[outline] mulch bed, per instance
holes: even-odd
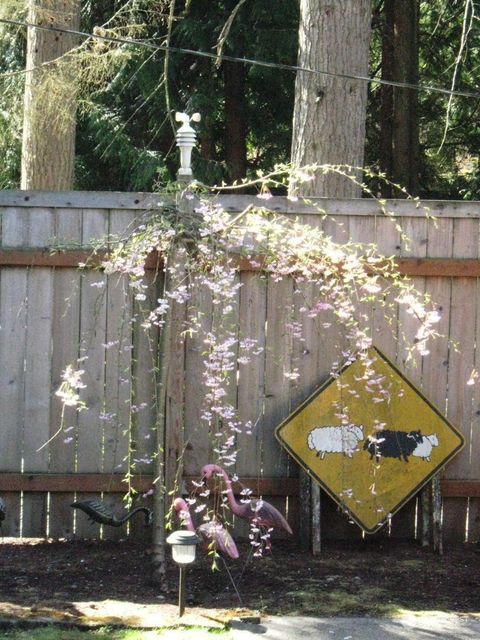
[[[245,562],[249,554],[249,544],[240,545],[241,559],[228,564],[242,598],[240,603],[225,570],[212,571],[209,559],[203,555],[187,570],[188,614],[207,620],[223,620],[241,611],[247,614],[258,611],[265,615],[278,613],[364,615],[382,612],[375,608],[379,600],[392,606],[417,610],[440,610],[466,614],[479,613],[480,556],[475,545],[468,544],[447,547],[442,558],[414,543],[403,543],[387,540],[370,544],[368,540],[349,544],[326,543],[320,556],[313,557],[290,542],[276,541],[270,556]],[[9,539],[0,542],[0,619],[52,619],[76,623],[121,624],[132,626],[168,626],[176,621],[178,572],[176,566],[169,562],[168,575],[169,592],[162,594],[152,578],[150,549],[146,545],[129,541],[53,541]],[[320,603],[333,604],[322,609]]]

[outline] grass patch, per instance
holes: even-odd
[[[404,569],[421,570],[424,568],[425,563],[423,559],[410,559],[408,560],[404,560],[399,563],[399,566]]]
[[[209,630],[197,627],[193,628],[162,629],[154,630],[123,630],[104,628],[96,630],[67,630],[60,627],[48,626],[32,629],[0,630],[0,640],[216,640],[229,640],[230,636],[229,632],[222,629],[215,629]]]
[[[287,594],[291,599],[289,615],[308,615],[322,617],[357,615],[380,616],[395,616],[399,610],[399,606],[388,600],[388,595],[383,589],[366,587],[361,589],[357,594],[338,588],[328,591],[294,591]]]

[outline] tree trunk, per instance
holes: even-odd
[[[223,69],[225,97],[225,115],[226,119],[225,130],[226,137],[225,146],[225,157],[230,173],[231,180],[241,180],[246,176],[247,160],[246,138],[247,130],[245,111],[245,79],[246,71],[244,65],[225,61],[222,65]]]
[[[391,181],[393,174],[393,115],[394,111],[393,86],[389,85],[380,85],[380,132],[379,153],[380,169]],[[383,18],[382,25],[382,80],[388,81],[392,81],[394,77],[393,69],[394,65],[394,21],[393,6],[396,0],[384,0]],[[381,182],[381,188],[382,196],[388,198],[392,197],[392,187],[390,183],[386,182]]]
[[[297,167],[315,164],[346,165],[358,168],[346,171],[361,181],[361,172],[358,167],[363,167],[367,94],[366,82],[299,71],[296,78],[292,146],[292,164]],[[298,67],[333,73],[367,76],[368,72],[371,7],[371,0],[300,0],[299,52]],[[356,197],[361,196],[361,187],[349,178],[334,172],[324,173],[319,169],[312,181],[302,183],[292,180],[289,192],[305,196]],[[320,529],[320,488],[316,483],[311,486],[309,476],[300,470],[302,491],[301,500],[307,506],[301,536],[311,544],[313,553],[319,553],[321,548]],[[308,527],[308,514],[312,526]]]
[[[366,82],[299,71],[296,77],[292,148],[292,163],[298,167],[314,164],[339,164],[362,168],[364,155],[367,86]],[[299,50],[298,66],[315,70],[341,74],[368,75],[371,4],[371,0],[300,0]],[[349,179],[334,173],[325,174],[317,170],[314,181],[294,186],[297,192],[307,196],[354,197],[361,195],[361,188]],[[358,169],[352,173],[360,178]]]
[[[403,187],[412,195],[417,195],[419,187],[419,144],[418,121],[418,95],[415,90],[397,87],[381,86],[381,120],[380,163],[381,169],[391,181]],[[382,79],[418,84],[418,0],[385,0],[384,9],[384,28],[382,36]],[[387,197],[406,195],[386,185],[383,190],[383,195]]]
[[[33,70],[26,74],[22,157],[21,170],[21,189],[58,190],[67,190],[73,188],[75,137],[75,81],[73,69],[66,59],[52,64],[44,64],[49,61],[56,60],[63,56],[75,46],[78,38],[69,34],[33,28],[29,28],[27,38],[27,70]],[[79,28],[80,0],[30,0],[28,21],[33,24],[75,29]]]
[[[416,195],[418,191],[418,134],[417,91],[410,89],[394,88],[393,145],[393,180],[407,189],[410,194]],[[394,5],[394,80],[414,84],[418,84],[418,0],[397,0]]]

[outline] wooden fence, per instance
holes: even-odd
[[[169,204],[168,199],[153,194],[0,192],[1,236],[0,265],[0,494],[8,506],[3,535],[43,537],[97,536],[110,537],[125,535],[125,530],[99,529],[69,507],[73,498],[100,497],[120,512],[126,487],[125,474],[134,465],[132,484],[141,493],[151,488],[154,447],[156,372],[158,368],[158,335],[144,331],[134,319],[141,310],[124,280],[91,268],[77,269],[77,265],[110,237],[121,235],[152,208]],[[382,254],[397,256],[399,268],[421,290],[430,293],[442,315],[440,330],[447,338],[435,341],[429,356],[418,360],[416,368],[406,364],[400,329],[408,336],[414,331],[411,319],[400,309],[392,324],[387,324],[380,310],[370,309],[374,342],[464,434],[467,447],[449,464],[442,477],[444,535],[447,541],[475,540],[479,537],[480,473],[480,386],[465,384],[473,369],[480,369],[480,308],[479,203],[428,202],[431,218],[409,201],[391,201],[386,208],[395,214],[395,226],[374,200],[319,200],[307,205],[278,197],[262,202],[247,195],[217,198],[232,214],[253,203],[324,229],[336,241],[376,242]],[[235,471],[243,482],[287,512],[295,530],[306,540],[313,530],[298,505],[310,495],[305,478],[274,439],[273,428],[324,380],[338,354],[339,337],[333,327],[320,335],[309,321],[300,317],[292,284],[287,278],[276,283],[245,267],[239,276],[242,285],[234,308],[239,333],[256,338],[265,351],[232,376],[229,393],[242,418],[256,423],[252,436],[239,435],[239,455]],[[183,430],[187,444],[183,474],[187,484],[211,458],[210,441],[199,425],[202,401],[198,380],[202,374],[202,345],[195,336],[179,342],[174,331],[170,346],[173,356],[168,378],[166,462],[176,460],[182,445],[176,434]],[[80,393],[88,408],[78,413],[68,409],[62,419],[60,404],[54,394],[66,366],[80,359],[87,387]],[[353,538],[362,535],[357,526],[349,523],[326,495],[321,496],[321,522],[313,509],[314,537]],[[419,502],[415,497],[393,519],[387,535],[410,538],[418,532]],[[304,343],[299,351],[284,328],[285,313],[301,321]],[[153,268],[145,308],[158,297],[163,275]],[[202,309],[205,328],[211,322],[212,306],[208,295],[200,293],[196,304]],[[292,382],[282,374],[293,366],[300,368],[301,378]],[[146,536],[141,522],[132,522],[128,535]],[[181,327],[183,309],[175,308],[175,327]],[[401,232],[412,240],[407,247]],[[304,295],[313,295],[306,284]]]

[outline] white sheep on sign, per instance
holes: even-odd
[[[358,450],[358,442],[364,439],[363,430],[363,426],[351,425],[345,425],[341,426],[330,426],[318,427],[309,432],[307,439],[308,446],[311,450],[315,450],[320,458],[324,459],[326,453],[341,453],[351,458],[354,452]]]

